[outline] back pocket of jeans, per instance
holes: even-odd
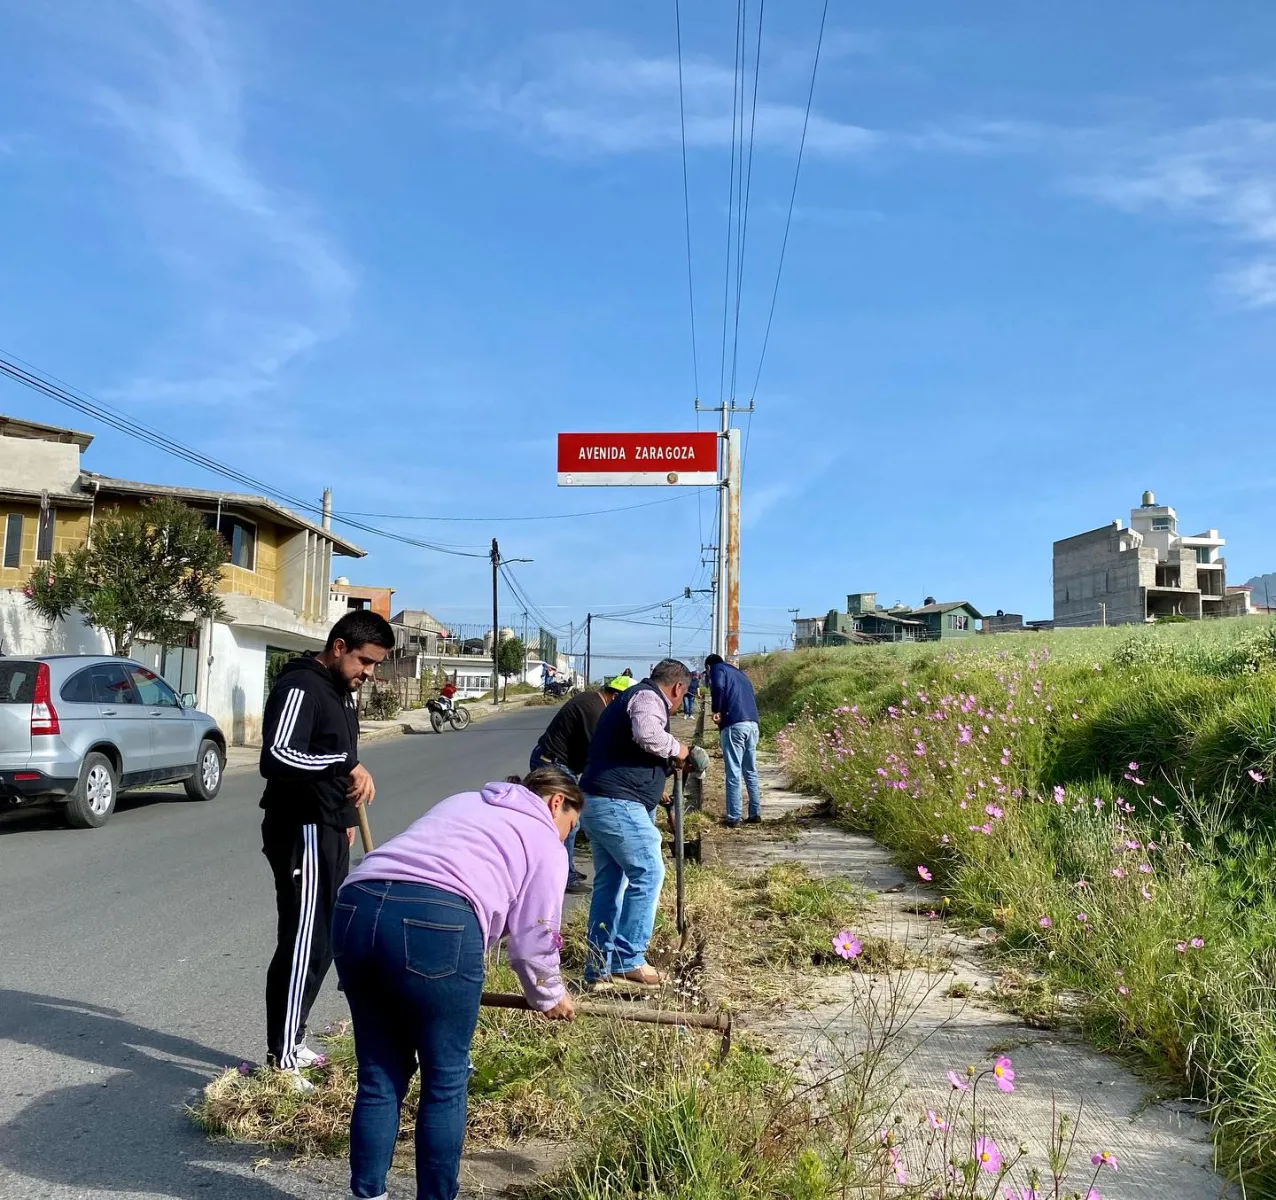
[[[406,969],[411,973],[425,979],[441,979],[455,974],[458,968],[465,927],[461,925],[451,925],[406,919],[403,923]]]
[[[342,903],[336,903],[334,907],[332,921],[332,947],[334,959],[340,957],[344,954],[350,928],[357,910],[355,905]]]

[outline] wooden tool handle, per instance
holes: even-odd
[[[363,850],[365,855],[373,851],[374,843],[365,805],[360,804],[355,807]]]
[[[601,1004],[584,1001],[574,1001],[576,1014],[596,1017],[631,1021],[640,1023],[687,1026],[708,1029],[721,1033],[729,1033],[731,1026],[730,1012],[721,1011],[711,1014]],[[530,1010],[530,1005],[522,995],[490,992],[484,991],[481,1000],[482,1006],[522,1010]]]

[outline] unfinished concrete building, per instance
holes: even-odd
[[[1055,627],[1140,623],[1167,617],[1197,618],[1233,615],[1236,606],[1226,587],[1226,563],[1219,553],[1225,542],[1213,529],[1197,535],[1179,535],[1177,513],[1169,506],[1157,505],[1152,491],[1144,492],[1141,506],[1132,510],[1128,528],[1118,519],[1108,526],[1055,542],[1052,556]]]

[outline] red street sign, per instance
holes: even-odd
[[[718,434],[711,432],[682,433],[559,433],[558,438],[558,485],[563,486],[657,486],[680,485],[706,486],[717,484]]]

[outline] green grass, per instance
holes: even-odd
[[[1085,994],[1085,1025],[1100,1044],[1139,1054],[1213,1108],[1223,1162],[1245,1164],[1251,1195],[1276,1192],[1276,788],[1276,642],[1267,623],[1241,620],[1135,630],[1109,629],[981,639],[960,646],[872,647],[771,656],[752,665],[764,715],[796,784],[830,798],[841,822],[873,833],[908,863],[928,864],[959,917],[999,929],[1008,969],[1047,972],[1048,986]]]

